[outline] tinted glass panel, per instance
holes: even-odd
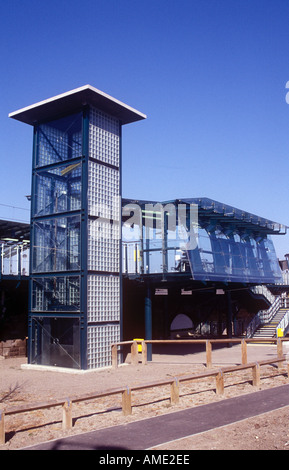
[[[252,234],[250,236],[246,233],[234,234],[227,228],[224,232],[219,229],[212,230],[208,232],[204,229],[200,228],[200,235],[198,239],[198,246],[193,250],[188,250],[187,254],[193,278],[197,280],[215,280],[236,282],[269,283],[281,282],[281,273],[273,244],[270,238],[262,238]]]
[[[34,223],[34,238],[32,247],[33,251],[33,272],[47,272],[80,270],[80,216],[71,216],[52,219],[39,220]]]
[[[73,115],[44,124],[39,125],[37,129],[37,148],[36,167],[44,166],[57,163],[74,158],[80,157],[82,154],[82,115],[80,112],[79,114]]]
[[[62,165],[50,170],[37,170],[35,177],[36,190],[35,195],[35,204],[34,215],[39,216],[75,210],[80,210],[81,206],[81,164],[79,161],[78,163]]]
[[[74,368],[79,369],[80,367],[80,333],[79,318],[37,318],[33,317],[32,322],[33,340],[32,363],[36,364]]]
[[[77,276],[65,276],[61,277],[44,277],[32,279],[32,310],[36,311],[80,311],[80,297],[79,293],[80,289],[80,278]]]

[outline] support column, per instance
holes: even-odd
[[[164,310],[163,317],[163,335],[165,340],[169,339],[170,333],[169,314],[169,299],[170,291],[168,288],[168,295],[162,296],[164,297],[163,306]]]
[[[163,215],[162,232],[162,261],[163,273],[167,273],[168,271],[168,257],[167,242],[168,222],[168,213],[164,211]]]
[[[151,292],[151,288],[149,284],[146,286],[145,301],[145,339],[147,340],[151,340],[152,338],[152,305]],[[148,361],[152,361],[152,345],[148,343],[147,348],[147,359]]]
[[[231,295],[230,291],[227,291],[227,330],[227,336],[228,338],[232,338],[232,310]],[[232,345],[233,344],[228,344],[228,347],[231,347]]]

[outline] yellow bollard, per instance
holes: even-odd
[[[140,338],[136,338],[132,340],[134,341],[141,342],[145,340]],[[138,352],[142,352],[142,344],[138,344]]]

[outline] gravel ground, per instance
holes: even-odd
[[[0,446],[0,450],[13,450],[46,441],[114,425],[129,423],[133,421],[225,399],[255,391],[252,385],[252,375],[250,369],[225,375],[225,392],[223,396],[216,395],[214,377],[180,384],[180,403],[172,407],[169,400],[170,394],[169,386],[155,388],[134,392],[132,397],[133,413],[129,416],[123,416],[121,408],[121,395],[116,395],[73,404],[73,428],[68,431],[62,431],[62,408],[58,407],[13,415],[7,415],[5,419],[6,443]],[[190,374],[195,374],[206,371],[204,352],[187,353],[180,349],[176,355],[176,351],[153,354],[153,361],[144,366],[140,364],[133,366],[127,363],[114,370],[110,368],[81,373],[67,373],[58,371],[29,369],[21,367],[26,363],[26,358],[0,359],[0,409],[10,406],[87,394],[97,391],[127,385],[133,385],[164,378]],[[159,450],[289,450],[289,406],[284,408],[220,428],[159,446]],[[230,348],[219,348],[213,352],[213,367],[217,368],[240,364],[240,345]],[[286,370],[279,371],[274,366],[264,366],[261,370],[261,389],[270,388],[288,383]],[[276,357],[276,345],[248,345],[248,362]]]

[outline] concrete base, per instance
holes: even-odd
[[[111,369],[111,366],[104,367],[100,368],[84,370],[69,368],[59,367],[55,366],[51,366],[32,364],[21,364],[21,369],[25,370],[44,371],[58,372],[62,373],[75,374],[83,374],[100,371],[109,370]],[[127,364],[120,364],[119,367],[123,366],[124,365],[129,365]]]

